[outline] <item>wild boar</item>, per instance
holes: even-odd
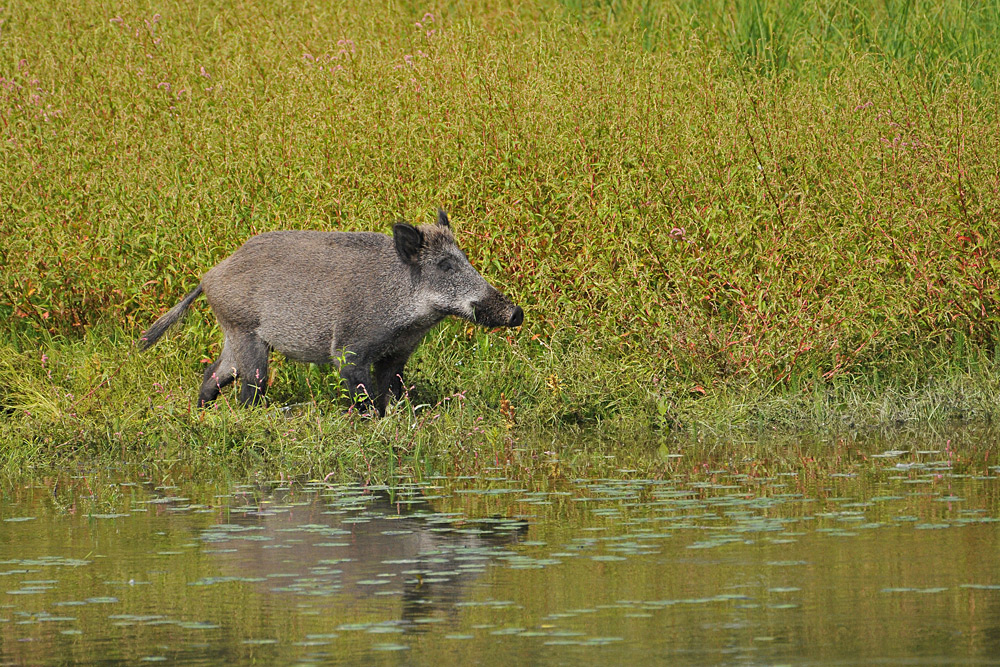
[[[200,284],[142,334],[138,346],[144,350],[153,345],[203,291],[221,327],[225,339],[220,357],[205,370],[198,400],[199,407],[211,403],[237,376],[241,381],[240,402],[247,406],[262,402],[267,388],[269,351],[273,349],[296,361],[336,365],[360,411],[373,407],[383,416],[390,401],[401,398],[403,386],[402,373],[406,362],[428,331],[450,314],[487,327],[518,327],[523,323],[524,312],[490,284],[474,269],[456,243],[446,213],[439,210],[436,224],[416,226],[400,221],[394,225],[392,235],[366,232],[277,231],[257,235],[205,274]]]

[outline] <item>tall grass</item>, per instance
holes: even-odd
[[[12,417],[7,437],[20,442],[109,443],[116,433],[198,431],[209,417],[186,412],[201,366],[220,346],[210,318],[198,314],[148,358],[131,357],[130,340],[250,235],[278,228],[386,230],[397,216],[424,221],[438,205],[450,211],[472,263],[526,308],[526,327],[512,336],[477,334],[451,323],[432,336],[414,362],[415,391],[432,404],[463,391],[502,433],[501,400],[534,426],[626,420],[666,428],[702,423],[802,423],[821,404],[855,413],[876,395],[905,412],[908,399],[947,404],[938,388],[968,377],[969,398],[947,413],[986,414],[996,393],[998,317],[998,3],[805,1],[539,3],[471,2],[448,5],[276,2],[161,2],[118,5],[84,0],[9,5],[0,17],[0,317],[4,318],[1,402]],[[279,363],[274,402],[296,403],[329,377]],[[156,411],[151,394],[174,419],[142,429]],[[42,356],[63,357],[51,379]],[[74,436],[70,414],[90,425]]]
[[[646,50],[672,50],[693,34],[708,43],[722,46],[735,60],[761,73],[774,74],[788,71],[817,82],[857,55],[870,56],[884,63],[944,78],[958,71],[972,75],[975,83],[984,83],[996,69],[998,62],[996,48],[1000,27],[1000,5],[995,2],[934,2],[914,0],[893,0],[850,2],[842,0],[677,0],[665,3],[639,2],[561,2],[565,17],[603,32],[621,32],[624,28],[637,32]]]

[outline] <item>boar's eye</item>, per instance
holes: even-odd
[[[438,262],[438,268],[444,272],[449,273],[455,270],[454,266],[450,259],[444,258]]]

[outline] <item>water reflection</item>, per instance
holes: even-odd
[[[1000,475],[993,449],[959,451],[897,442],[846,462],[806,463],[792,470],[704,466],[690,475],[559,476],[523,479],[477,476],[402,483],[394,489],[322,484],[299,487],[156,487],[115,484],[114,502],[92,503],[83,495],[57,508],[48,489],[28,485],[15,497],[0,496],[0,664],[168,662],[172,664],[378,663],[394,650],[402,664],[465,663],[755,664],[996,663],[1000,646]]]
[[[454,616],[465,591],[498,558],[512,554],[507,547],[519,541],[528,529],[527,522],[502,518],[469,519],[459,514],[438,512],[419,490],[362,489],[346,487],[323,487],[305,498],[284,488],[263,495],[246,493],[236,496],[224,522],[204,530],[200,536],[207,552],[217,555],[226,578],[257,582],[274,592],[308,596],[332,596],[337,607],[361,606],[373,597],[398,596],[402,603],[401,619],[407,631],[421,630],[431,622]],[[195,583],[218,583],[218,578],[208,578]]]

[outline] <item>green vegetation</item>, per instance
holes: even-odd
[[[84,0],[10,5],[0,11],[0,179],[0,468],[9,471],[80,457],[181,458],[294,472],[376,472],[416,462],[498,461],[554,429],[598,427],[609,438],[656,442],[668,433],[712,435],[732,430],[818,428],[991,416],[1000,398],[1000,297],[997,212],[1000,208],[1000,3],[886,1],[588,2],[410,4],[290,2],[165,2],[119,6]],[[435,331],[410,363],[411,399],[386,420],[342,419],[335,377],[316,369],[278,362],[267,410],[192,410],[201,370],[222,343],[203,300],[171,336],[142,357],[131,347],[139,332],[198,283],[200,275],[255,233],[282,228],[387,230],[396,217],[426,222],[438,205],[450,211],[461,246],[484,275],[524,306],[528,318],[520,332],[482,332],[453,321]]]

